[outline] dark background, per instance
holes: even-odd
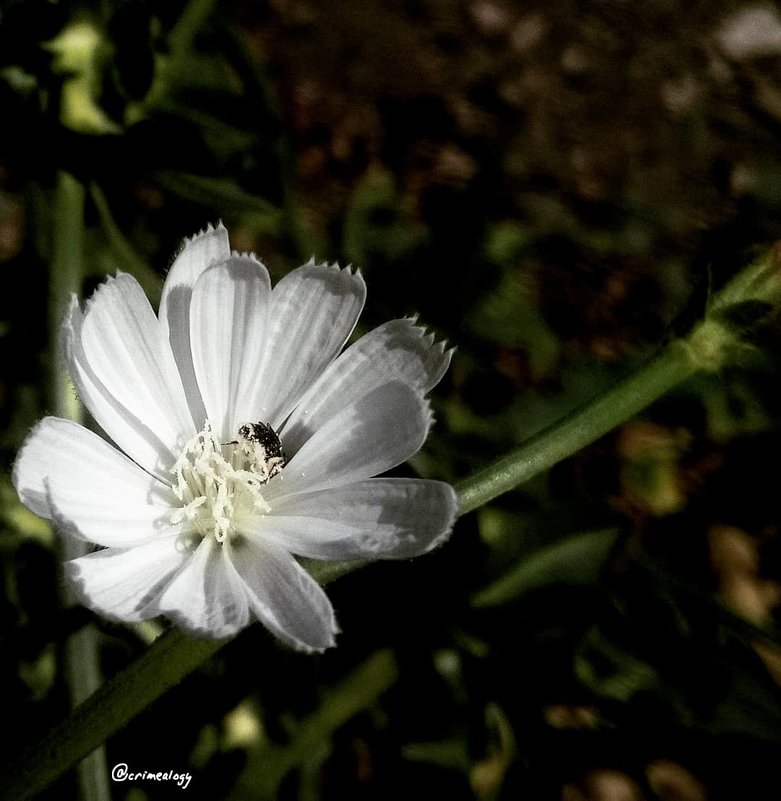
[[[117,267],[136,275],[153,298],[182,238],[222,218],[235,249],[256,251],[276,279],[311,256],[361,266],[370,291],[360,331],[411,312],[458,348],[449,372],[432,396],[438,422],[422,452],[402,471],[456,482],[611,385],[704,315],[712,292],[781,232],[781,13],[773,3],[443,0],[81,3],[3,0],[0,4],[0,501],[0,657],[4,750],[40,732],[67,712],[60,651],[69,634],[87,624],[99,627],[103,673],[112,676],[146,648],[155,626],[127,629],[61,606],[57,550],[51,530],[20,507],[9,480],[14,453],[33,422],[51,409],[50,264],[58,226],[53,187],[64,170],[86,186],[84,296]],[[779,634],[779,326],[772,323],[753,333],[735,366],[689,382],[634,420],[536,480],[461,519],[448,546],[415,562],[374,564],[329,587],[343,632],[337,648],[317,658],[292,653],[253,626],[108,743],[108,764],[194,773],[188,790],[142,782],[111,785],[114,799],[408,799],[719,800],[778,796],[781,728]],[[67,776],[43,798],[76,798],[75,780]]]

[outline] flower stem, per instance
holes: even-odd
[[[81,760],[184,677],[202,664],[227,641],[192,639],[178,630],[170,630],[164,634],[136,661],[121,673],[105,683],[73,711],[65,721],[48,732],[41,742],[0,773],[0,799],[18,801],[33,797],[69,768]]]
[[[630,418],[682,381],[697,372],[697,366],[680,342],[673,342],[660,354],[637,372],[595,400],[542,431],[518,448],[458,483],[456,487],[461,503],[462,514],[473,510],[530,479],[583,448]]]
[[[57,175],[53,217],[55,224],[53,236],[50,281],[49,311],[52,382],[52,406],[56,415],[78,421],[82,419],[82,409],[71,382],[65,362],[61,355],[60,338],[61,324],[71,293],[80,293],[84,269],[84,215],[85,193],[83,185],[72,175],[61,170]],[[76,707],[95,692],[102,680],[98,657],[97,631],[91,625],[75,633],[64,645],[65,672],[72,706]],[[85,801],[110,801],[110,791],[104,749],[99,746],[78,766],[79,781]],[[72,538],[62,538],[62,558],[67,561],[84,555],[87,551],[87,544]],[[64,593],[64,603],[69,606],[78,602],[67,586]]]
[[[687,337],[671,341],[658,355],[632,375],[599,397],[535,435],[520,447],[458,483],[456,487],[461,503],[461,514],[471,511],[532,478],[573,454],[629,419],[689,377],[700,371],[715,372],[729,364],[745,345],[741,339],[751,331],[753,325],[760,325],[768,316],[766,307],[774,312],[781,301],[781,251],[778,244],[735,275],[710,301],[707,316],[695,325]],[[730,311],[736,311],[753,303],[760,306],[755,319],[737,327],[729,322]]]
[[[53,214],[54,223],[50,274],[49,315],[50,346],[51,354],[52,402],[56,415],[79,421],[81,414],[81,407],[71,382],[65,361],[61,358],[60,335],[61,325],[72,293],[80,293],[83,274],[83,236],[84,188],[78,180],[64,170],[57,174]]]

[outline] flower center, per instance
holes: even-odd
[[[241,426],[238,440],[220,444],[207,419],[202,430],[186,444],[171,471],[175,478],[173,490],[182,505],[172,514],[171,523],[176,525],[184,520],[192,521],[202,538],[211,535],[220,543],[233,538],[236,533],[234,522],[238,512],[268,513],[270,509],[260,490],[264,484],[284,467],[285,459],[280,446],[277,454],[271,454],[269,448],[245,434],[267,429],[276,437],[272,429],[260,423]]]

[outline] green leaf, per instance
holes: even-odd
[[[366,267],[380,258],[394,263],[418,245],[423,237],[423,232],[414,226],[408,210],[398,192],[393,175],[383,170],[373,168],[356,186],[345,214],[342,249],[350,262]]]
[[[99,216],[111,254],[118,261],[122,268],[137,280],[147,296],[153,304],[158,305],[162,290],[162,280],[146,261],[137,254],[133,247],[123,234],[113,217],[107,200],[101,188],[93,182],[89,188],[91,197]]]
[[[156,172],[153,177],[162,187],[192,202],[200,203],[209,207],[251,212],[266,217],[277,226],[281,223],[281,211],[269,201],[247,192],[232,181],[224,179],[171,171]]]
[[[527,351],[530,371],[536,380],[551,374],[558,363],[560,347],[558,339],[548,325],[533,298],[531,288],[525,285],[523,275],[518,270],[506,270],[496,287],[486,294],[467,316],[466,325],[471,332],[480,338],[506,346],[522,347]]]
[[[458,737],[438,742],[431,742],[411,743],[403,747],[402,754],[405,759],[412,761],[425,763],[461,773],[468,774],[471,767],[471,761],[469,756],[465,737]]]
[[[595,627],[589,634],[575,657],[575,672],[580,681],[600,697],[613,699],[625,703],[639,692],[658,690],[661,683],[657,671],[649,664],[610,640]],[[670,687],[665,688],[669,696]]]
[[[601,571],[618,537],[618,532],[612,529],[584,533],[547,547],[520,562],[502,577],[478,593],[471,602],[477,607],[497,606],[516,599],[531,591],[550,584],[560,583],[569,584],[591,584],[598,580]]]
[[[714,710],[711,718],[707,723],[707,729],[715,734],[746,734],[767,741],[781,744],[781,709],[777,688],[771,687],[769,680],[764,680],[731,663],[729,669],[731,681],[727,693]]]
[[[289,744],[284,746],[268,743],[251,752],[244,771],[238,780],[231,797],[276,798],[278,785],[290,771],[305,764],[329,745],[332,735],[350,718],[375,703],[379,696],[391,687],[397,679],[398,668],[391,650],[382,650],[374,653],[326,696],[321,706],[297,727]]]

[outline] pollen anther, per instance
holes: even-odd
[[[174,477],[173,491],[182,505],[174,511],[170,519],[172,524],[191,521],[202,538],[211,535],[221,544],[236,534],[234,523],[238,512],[245,510],[263,514],[271,510],[259,489],[270,479],[268,466],[257,458],[254,450],[248,449],[238,442],[220,443],[207,419],[202,430],[185,444],[179,457],[171,470]]]

